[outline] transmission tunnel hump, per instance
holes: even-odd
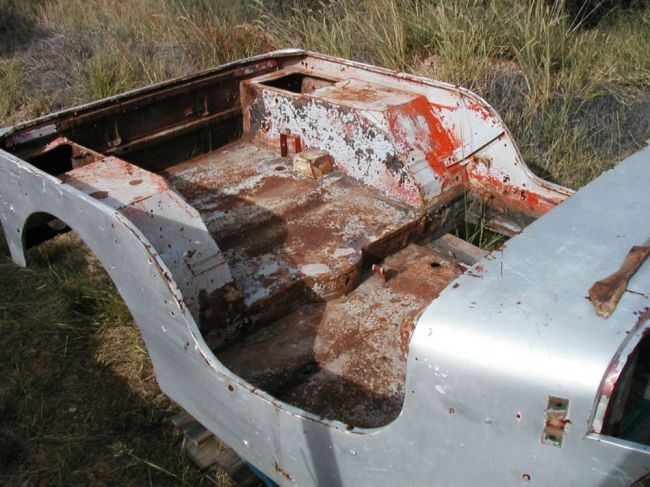
[[[306,301],[323,301],[350,292],[358,285],[369,259],[381,259],[423,234],[422,218],[414,208],[390,200],[379,193],[336,171],[320,177],[307,177],[294,169],[294,154],[282,156],[277,147],[259,144],[244,138],[212,153],[170,168],[166,172],[169,181],[201,215],[210,233],[217,242],[230,268],[247,310],[245,318],[253,324],[265,324],[280,317]]]
[[[153,246],[172,274],[169,279],[176,282],[182,293],[186,304],[203,329],[218,327],[224,335],[232,335],[236,330],[229,329],[233,308],[239,305],[239,295],[231,273],[218,246],[208,231],[199,213],[171,188],[163,177],[117,158],[109,156],[71,170],[60,175],[61,180],[120,212],[135,224]]]

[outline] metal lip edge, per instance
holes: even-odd
[[[24,130],[55,119],[61,116],[103,107],[112,103],[118,103],[131,97],[140,95],[187,81],[191,81],[199,78],[231,69],[245,66],[252,63],[266,61],[287,57],[304,55],[308,52],[299,48],[286,48],[234,61],[209,68],[193,72],[184,76],[177,77],[140,87],[107,97],[55,111],[36,118],[21,122],[5,130],[0,128],[0,140],[5,139],[17,131]]]
[[[601,442],[604,443],[627,450],[643,454],[650,455],[650,446],[610,436],[592,432],[584,436],[585,440]]]

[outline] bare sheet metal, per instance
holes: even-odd
[[[174,279],[183,293],[185,303],[198,319],[205,322],[201,305],[202,296],[218,294],[225,287],[233,285],[233,278],[220,249],[210,235],[198,212],[177,194],[162,177],[116,158],[111,156],[80,167],[61,175],[63,181],[122,213],[147,237],[159,255],[169,268]]]

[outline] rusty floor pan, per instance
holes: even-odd
[[[381,267],[365,276],[363,282],[349,294],[329,301],[306,304],[220,353],[219,357],[231,370],[255,385],[290,403],[329,419],[336,419],[355,426],[370,427],[386,424],[397,416],[402,404],[408,342],[410,338],[414,321],[425,305],[437,296],[461,271],[461,267],[447,262],[439,253],[420,245],[412,244],[385,260]]]
[[[284,401],[329,419],[337,419],[353,426],[370,427],[386,424],[398,415],[403,401],[407,348],[416,316],[463,270],[456,262],[433,247],[411,243],[423,235],[423,219],[415,209],[393,201],[345,175],[334,172],[313,180],[294,172],[291,157],[280,157],[279,150],[243,139],[213,152],[165,170],[168,182],[198,210],[228,262],[248,312],[250,330],[233,343],[211,342],[211,333],[203,333],[209,343],[217,344],[217,355],[233,372]]]

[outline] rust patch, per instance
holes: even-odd
[[[271,388],[280,399],[324,417],[343,421],[350,425],[369,427],[385,424],[399,413],[402,404],[408,346],[419,312],[462,272],[456,266],[444,264],[433,266],[437,255],[427,248],[412,244],[376,265],[392,275],[387,281],[379,272],[368,271],[365,280],[348,294],[326,302],[305,305],[254,333],[243,342],[229,348],[219,355],[220,360],[233,371],[258,387]],[[264,362],[257,358],[264,355]]]
[[[170,183],[199,211],[223,253],[247,306],[260,311],[264,317],[256,316],[255,320],[272,320],[308,299],[330,299],[349,292],[358,284],[366,258],[380,260],[422,235],[425,230],[416,211],[388,200],[375,190],[363,186],[350,177],[334,172],[317,179],[306,178],[292,171],[286,158],[278,157],[277,150],[242,140],[219,151],[167,170]],[[280,163],[288,169],[281,172],[276,169]]]
[[[302,150],[302,144],[300,136],[292,134],[286,132],[280,133],[280,138],[281,156],[285,158],[288,154],[289,140],[291,140],[293,146],[292,150],[293,154],[299,154]]]
[[[425,96],[419,96],[410,102],[391,108],[387,114],[388,121],[399,145],[405,148],[414,146],[423,152],[432,168],[438,175],[444,176],[445,180],[451,182],[454,176],[460,168],[447,168],[444,162],[453,157],[454,151],[459,147],[459,143],[451,131],[447,130],[433,112],[433,108]],[[413,126],[420,130],[415,133],[411,133]],[[418,121],[423,119],[424,125]]]
[[[89,195],[94,198],[99,200],[107,198],[109,195],[108,191],[94,191],[96,192],[91,192]]]
[[[293,481],[293,479],[287,471],[276,461],[274,462],[274,466],[275,470],[288,480]]]
[[[549,396],[545,415],[546,419],[542,437],[542,443],[554,446],[561,447],[564,439],[566,426],[572,423],[567,417],[568,413],[569,400],[553,396]]]
[[[199,323],[202,335],[217,335],[217,339],[225,341],[230,340],[236,331],[232,329],[243,311],[244,307],[241,294],[233,283],[229,283],[224,286],[208,294],[205,290],[200,290],[199,295],[200,310],[199,313],[200,318]]]
[[[540,195],[509,183],[509,178],[501,178],[491,175],[485,175],[480,173],[477,168],[481,161],[475,158],[474,162],[466,166],[468,178],[472,183],[472,190],[485,201],[489,202],[490,206],[494,207],[497,211],[504,212],[508,210],[538,217],[544,214],[561,202],[561,199],[553,200],[548,200]]]
[[[643,311],[639,313],[639,316],[636,322],[637,326],[641,325],[650,318],[650,307],[645,307]],[[646,332],[648,331],[647,329]]]
[[[609,276],[593,284],[588,293],[588,297],[594,306],[598,315],[607,319],[613,313],[628,284],[629,280],[641,266],[650,254],[650,239],[642,246],[634,246],[628,253],[619,269]]]

